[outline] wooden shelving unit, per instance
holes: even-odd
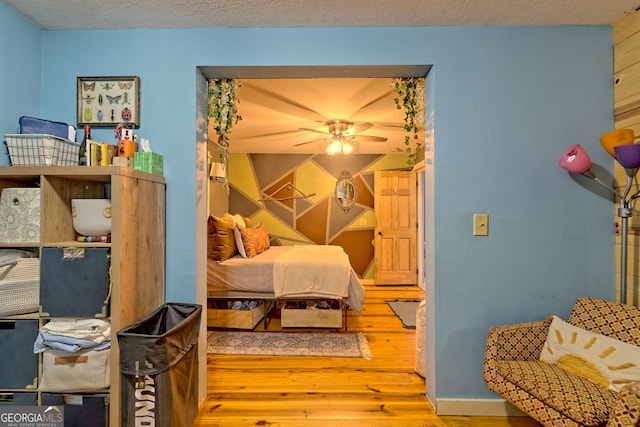
[[[43,167],[9,166],[0,168],[0,188],[37,187],[41,188],[41,208],[40,241],[36,243],[0,243],[1,248],[32,247],[41,250],[45,247],[110,247],[111,269],[111,285],[110,320],[112,329],[111,350],[111,384],[109,390],[96,390],[96,393],[110,393],[109,427],[120,427],[120,380],[119,353],[116,332],[145,316],[165,302],[165,181],[163,177],[119,166],[98,166],[94,167],[76,166],[51,166]],[[76,241],[76,234],[72,224],[71,198],[105,198],[105,191],[110,191],[112,210],[112,228],[111,243],[85,243]],[[39,318],[38,314],[4,317],[17,320]],[[26,390],[5,390],[9,392],[34,392]]]

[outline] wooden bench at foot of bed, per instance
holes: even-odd
[[[281,326],[285,328],[332,328],[347,330],[347,316],[348,306],[344,300],[336,299],[310,297],[302,298],[276,298],[274,293],[250,292],[227,290],[210,290],[208,292],[207,326],[219,328],[242,329],[253,329],[262,319],[265,330],[268,326],[269,313],[280,306]],[[258,303],[254,310],[246,310],[228,309],[226,303],[231,300],[238,301],[254,301]],[[302,308],[299,304],[303,301],[313,301],[321,305],[338,306],[334,308],[324,309],[323,308],[315,309]]]

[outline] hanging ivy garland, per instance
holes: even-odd
[[[396,97],[394,97],[396,108],[403,111],[405,115],[405,123],[404,128],[408,133],[405,137],[404,141],[409,158],[407,163],[412,166],[418,162],[419,158],[419,154],[423,149],[422,139],[420,137],[420,130],[424,128],[424,78],[415,78],[397,78],[393,80],[392,85],[396,92]]]
[[[222,182],[228,193],[230,189],[226,174],[226,168],[228,164],[229,156],[229,134],[233,126],[243,119],[238,113],[239,93],[241,85],[241,81],[230,79],[210,79],[208,82],[208,116],[214,120],[214,129],[218,137],[218,143],[220,147],[219,154],[220,163],[223,164],[224,175]]]
[[[237,104],[239,104],[239,91],[241,87],[241,81],[230,79],[210,79],[208,89],[208,116],[214,119],[214,128],[218,137],[218,143],[224,147],[229,147],[229,139],[228,135],[235,124],[242,120],[242,116],[238,114]]]

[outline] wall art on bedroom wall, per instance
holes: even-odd
[[[112,76],[110,77],[77,77],[77,121],[78,125],[102,126],[106,127],[124,124],[134,127],[140,127],[140,79],[136,76]]]
[[[264,224],[267,228],[274,244],[282,245],[313,244],[325,244],[341,246],[349,256],[352,266],[360,278],[372,279],[374,271],[374,251],[371,243],[374,237],[374,200],[373,187],[375,170],[406,168],[406,155],[392,154],[357,154],[339,158],[324,154],[307,155],[287,154],[251,154],[235,153],[230,156],[231,167],[235,172],[230,179],[230,193],[228,197],[228,210]],[[337,199],[336,184],[344,170],[350,170],[355,191],[349,209],[345,212]]]

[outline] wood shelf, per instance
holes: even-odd
[[[110,183],[114,176],[118,176],[143,179],[145,180],[164,184],[165,180],[163,176],[148,173],[122,166],[114,166],[46,166],[42,167],[30,166],[0,166],[0,180],[11,179],[21,180],[38,179],[43,175],[60,177],[68,179],[83,180],[97,182]]]
[[[111,247],[111,243],[105,242],[90,242],[68,241],[62,241],[58,242],[53,242],[40,245],[43,247]]]
[[[111,324],[110,390],[95,390],[96,394],[110,393],[109,427],[120,427],[120,404],[121,384],[119,360],[119,351],[116,332],[151,313],[165,302],[165,177],[118,166],[48,166],[42,167],[20,166],[0,167],[0,189],[20,187],[40,188],[41,215],[40,222],[40,241],[36,243],[0,243],[0,248],[37,248],[62,247],[109,248],[111,261],[110,274],[111,282],[110,311],[108,319]],[[112,205],[112,224],[111,243],[97,242],[78,242],[72,223],[71,198],[104,198],[109,191]],[[2,317],[0,320],[38,319],[41,325],[52,317],[40,317],[38,313]],[[0,392],[36,392],[40,398],[41,390],[23,389],[1,389]]]

